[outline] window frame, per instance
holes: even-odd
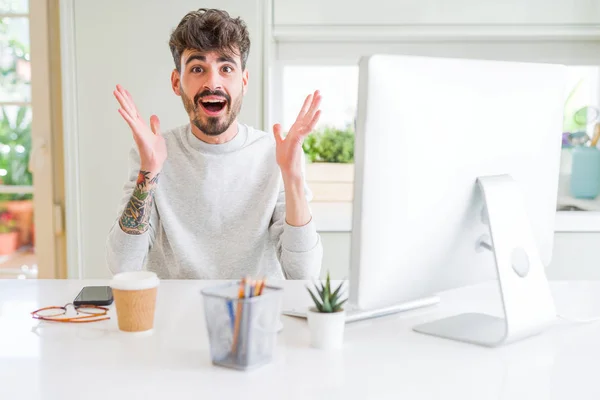
[[[288,65],[355,65],[359,61],[351,52],[357,53],[361,48],[369,47],[369,40],[352,39],[344,38],[332,38],[325,35],[320,39],[314,32],[310,33],[303,32],[302,28],[296,28],[291,36],[285,37],[285,30],[275,28],[273,36],[274,55],[271,65],[269,101],[265,106],[269,111],[268,116],[269,126],[278,121],[283,121],[282,97],[283,99],[283,68]],[[317,228],[322,231],[341,232],[351,231],[352,209],[352,202],[327,203],[311,202],[311,208],[316,221],[322,221]],[[600,211],[556,211],[555,232],[600,232]],[[568,53],[569,46],[596,46],[600,51],[600,36],[582,36],[581,40],[571,37],[555,37],[545,40],[561,47],[556,55],[546,54],[541,57],[556,58],[553,62],[559,63],[558,59]],[[382,43],[401,45],[408,43],[418,44],[422,43],[430,45],[441,38],[431,38],[424,40],[418,37],[408,39],[408,37],[397,38],[391,37],[379,37],[373,41],[373,45],[380,47]],[[501,36],[491,40],[491,44],[500,43],[506,46],[516,43],[523,45],[522,40],[529,40],[525,45],[533,45],[544,37],[533,38],[516,36],[508,37]],[[595,63],[579,54],[570,62],[561,61],[562,64],[577,66],[589,65],[600,66],[600,56],[596,56]],[[328,56],[328,49],[333,50],[335,45],[345,45],[349,51],[344,55]],[[463,37],[453,37],[452,43],[474,43],[473,32],[469,32]],[[600,100],[600,72],[599,70],[598,85],[598,97]]]
[[[0,17],[15,18],[27,18],[29,22],[30,53],[35,56],[35,61],[31,63],[31,98],[27,101],[1,101],[1,105],[31,106],[33,114],[31,131],[30,168],[34,178],[33,186],[0,185],[0,193],[34,193],[33,200],[35,235],[35,256],[38,269],[37,279],[67,278],[67,267],[64,262],[66,247],[61,236],[64,232],[63,227],[63,214],[64,194],[62,190],[63,182],[62,152],[57,148],[62,142],[59,114],[61,107],[60,103],[61,99],[57,84],[60,80],[60,76],[57,72],[57,57],[59,46],[56,40],[58,23],[58,4],[48,0],[33,1],[29,0],[27,13],[1,12]]]

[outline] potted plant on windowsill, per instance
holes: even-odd
[[[354,165],[354,128],[349,124],[346,128],[342,129],[328,126],[318,130],[306,138],[303,144],[303,148],[307,161],[306,180],[313,193],[313,202],[345,202],[352,201],[353,193]]]
[[[310,308],[307,313],[307,320],[310,330],[311,346],[316,348],[325,349],[337,349],[342,348],[345,324],[345,311],[342,306],[348,299],[342,299],[341,288],[342,290],[343,282],[333,291],[331,289],[329,272],[325,283],[315,284],[316,295],[307,287],[311,297],[315,303],[315,307]]]
[[[18,231],[16,225],[16,221],[14,215],[10,211],[6,210],[0,210],[0,255],[7,255],[11,254],[15,252],[17,248],[18,238]]]

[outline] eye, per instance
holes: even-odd
[[[233,72],[233,68],[230,66],[224,66],[222,69],[224,72],[229,73]]]
[[[194,66],[193,68],[192,66],[191,72],[194,73],[199,73],[203,71],[203,69],[202,68],[198,66]]]

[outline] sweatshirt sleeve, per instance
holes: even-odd
[[[145,260],[148,253],[149,249],[154,241],[155,231],[158,221],[157,213],[155,203],[151,212],[148,230],[140,235],[129,234],[123,231],[120,226],[119,221],[126,206],[130,199],[135,187],[140,168],[140,159],[137,149],[134,145],[130,152],[130,166],[128,179],[123,188],[123,195],[118,210],[117,215],[109,231],[106,244],[106,260],[109,270],[114,274],[121,272],[140,270],[144,269]]]
[[[270,228],[271,237],[276,241],[276,249],[278,258],[283,270],[283,273],[286,279],[318,279],[320,274],[323,256],[323,249],[321,239],[312,218],[306,225],[297,227],[289,225],[286,221],[285,214],[286,207],[285,202],[285,192],[282,180],[280,183],[280,189]],[[312,201],[312,192],[304,181],[305,194],[308,202]]]

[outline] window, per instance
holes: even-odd
[[[33,179],[29,167],[29,158],[31,147],[32,105],[30,46],[30,31],[29,2],[25,0],[0,0],[0,276],[14,276],[20,278],[37,277],[37,266],[33,257],[33,185]]]
[[[582,130],[590,134],[593,132],[593,125],[598,119],[598,109],[600,106],[600,67],[594,66],[570,66],[568,70],[567,84],[568,88],[565,100],[565,122],[562,130],[573,132],[578,130]],[[583,110],[587,111],[581,116],[577,112]],[[577,118],[578,116],[586,118]]]
[[[272,65],[269,122],[282,122],[287,129],[305,94],[320,83],[324,92],[335,90],[345,94],[346,103],[356,103],[357,78],[342,78],[344,71],[358,71],[357,64],[361,57],[373,54],[410,54],[419,56],[450,57],[564,64],[569,66],[569,87],[575,91],[569,100],[565,99],[565,131],[576,130],[575,138],[585,133],[592,137],[600,103],[600,43],[593,32],[578,26],[572,30],[550,25],[539,30],[530,24],[498,26],[491,31],[481,26],[462,25],[450,26],[443,24],[445,17],[438,14],[439,23],[428,26],[406,24],[404,20],[386,27],[363,25],[335,26],[320,21],[314,25],[300,22],[276,22],[273,31],[274,44],[273,52],[275,59]],[[308,183],[315,193],[312,206],[318,221],[327,221],[319,227],[323,230],[346,231],[351,227],[351,196],[333,187],[339,184],[340,171],[331,174],[319,169],[323,163],[312,163],[307,166]],[[571,150],[562,149],[557,210],[600,210],[600,195],[596,201],[573,199],[569,194]],[[600,213],[557,212],[556,228],[557,232],[585,231],[600,232]],[[323,101],[323,124],[343,126],[351,120],[352,112],[344,113],[344,106],[327,104]],[[352,186],[353,172],[346,183]],[[511,16],[504,16],[507,22],[513,21]],[[328,78],[322,79],[317,71]],[[330,167],[343,165],[330,163]],[[326,128],[320,125],[318,132]],[[309,142],[309,149],[315,147]],[[324,118],[328,113],[332,118]]]
[[[568,89],[565,100],[563,131],[563,138],[560,169],[558,199],[557,210],[563,211],[600,211],[600,200],[583,198],[587,193],[580,193],[577,188],[571,188],[573,159],[573,151],[581,145],[589,145],[594,134],[596,124],[600,122],[600,67],[594,66],[573,66],[569,68],[568,83]],[[586,169],[582,170],[578,169],[576,173],[580,175],[577,179],[593,179],[593,171]],[[590,188],[594,186],[593,182],[584,185]]]
[[[282,82],[283,89],[282,104],[283,115],[282,122],[283,129],[288,129],[294,121],[306,96],[318,88],[324,96],[321,106],[322,114],[316,129],[321,130],[325,127],[333,127],[339,129],[343,129],[353,124],[356,112],[358,81],[358,67],[345,65],[289,65],[282,68],[283,77]]]
[[[329,147],[335,147],[336,139],[342,147],[344,142],[343,131],[353,132],[356,111],[359,68],[355,65],[281,64],[279,70],[281,92],[279,105],[278,120],[282,122],[283,129],[287,130],[293,123],[306,95],[318,88],[323,93],[322,116],[316,128],[316,140],[326,132],[335,131],[340,137],[313,146],[311,139],[307,139],[305,151],[310,161],[338,162],[326,157],[337,154]],[[565,100],[565,119],[563,131],[574,133],[575,140],[583,132],[592,137],[595,123],[600,119],[600,66],[569,66],[568,71],[568,88]],[[347,188],[334,190],[336,182],[352,182],[352,176],[335,176],[326,172],[325,168],[309,165],[310,186],[316,190],[315,201],[350,201]],[[568,193],[568,180],[561,178],[561,193],[558,208],[572,209],[575,207]],[[570,153],[564,150],[561,168],[561,175],[570,175]],[[585,208],[579,203],[583,209],[591,209],[597,205],[591,203]],[[336,173],[343,174],[342,169],[338,168]],[[346,159],[349,164],[354,160]]]
[[[284,131],[288,130],[294,122],[306,96],[318,88],[323,96],[321,106],[322,114],[313,134],[306,139],[303,146],[307,159],[307,182],[313,193],[313,202],[332,203],[350,203],[353,197],[354,123],[356,113],[358,81],[358,66],[343,65],[281,65],[278,72],[281,77],[281,93],[277,120],[281,121]]]

